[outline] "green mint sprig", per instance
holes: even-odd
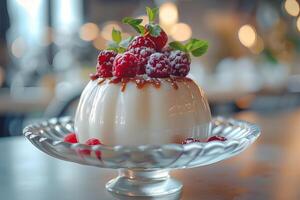
[[[119,31],[114,28],[113,27],[112,34],[112,41],[110,42],[108,46],[108,50],[112,50],[118,53],[124,53],[126,50],[130,42],[133,38],[134,37],[130,37],[126,39],[122,40],[122,38],[121,31]]]
[[[155,37],[160,35],[161,30],[162,30],[160,26],[157,24],[155,24],[155,21],[157,17],[159,9],[158,8],[154,8],[146,7],[146,12],[149,20],[149,24],[145,27],[142,25],[141,24],[143,20],[141,19],[137,19],[129,17],[127,17],[123,18],[122,22],[125,24],[127,24],[134,28],[139,34],[144,35],[150,34],[150,35]]]
[[[154,23],[156,19],[159,9],[156,7],[152,9],[153,8],[147,7],[146,6],[146,11],[149,21],[149,23]]]
[[[129,17],[124,17],[126,18],[123,18],[122,22],[125,24],[127,24],[134,28],[137,32],[143,35],[144,35],[146,31],[145,27],[141,25],[141,24],[143,20],[144,19],[137,19]]]
[[[208,42],[203,40],[194,39],[190,39],[186,44],[183,44],[177,41],[176,41],[169,43],[169,45],[172,49],[177,50],[184,51],[182,52],[190,53],[194,56],[197,57],[201,56],[205,53],[207,52],[208,48]]]

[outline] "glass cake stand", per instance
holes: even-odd
[[[211,135],[216,135],[223,136],[228,139],[224,142],[215,141],[206,143],[192,143],[183,145],[179,144],[150,145],[130,146],[120,146],[122,145],[111,146],[99,145],[90,147],[84,144],[72,144],[63,142],[64,135],[74,131],[73,122],[69,116],[62,118],[56,118],[37,124],[27,126],[23,132],[26,138],[39,149],[49,155],[62,160],[103,168],[119,169],[119,176],[109,181],[106,185],[106,189],[116,195],[140,197],[161,197],[167,195],[178,194],[182,188],[182,184],[169,176],[169,171],[173,169],[180,169],[196,167],[207,165],[226,159],[238,154],[247,148],[257,139],[260,134],[258,126],[247,122],[219,117],[212,119],[212,130]]]

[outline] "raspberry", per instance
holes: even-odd
[[[100,52],[98,56],[98,62],[101,66],[101,64],[105,64],[112,65],[115,57],[116,57],[117,53],[115,51],[111,50],[104,50]]]
[[[142,36],[136,36],[130,43],[127,49],[128,51],[132,49],[138,48],[145,47],[153,49],[157,48],[156,47],[155,43],[149,38]]]
[[[191,64],[190,58],[188,54],[179,50],[174,50],[176,51],[172,51],[169,57],[170,62],[171,66],[172,69],[171,74],[175,76],[185,77],[189,72],[190,68],[190,62]]]
[[[78,143],[78,141],[75,133],[70,133],[66,135],[65,134],[64,141],[64,142],[73,143]]]
[[[92,139],[88,139],[85,143],[86,145],[91,146],[103,144],[100,142],[101,141],[95,138],[90,138]],[[85,150],[80,150],[80,153],[85,155],[89,155],[91,154],[91,150],[87,149],[83,149]],[[100,160],[101,156],[101,151],[95,151],[95,153],[98,159],[99,158]]]
[[[100,65],[98,64],[96,68],[97,69],[97,73],[98,77],[106,78],[108,77],[112,77],[112,66],[104,64]]]
[[[161,54],[162,52],[165,56],[169,57],[171,53],[172,49],[169,47],[165,47],[161,50]]]
[[[99,53],[98,57],[97,72],[100,77],[112,77],[112,69],[114,60],[117,54],[117,53],[111,50],[104,50]]]
[[[145,36],[150,39],[154,42],[156,46],[156,50],[159,51],[165,46],[168,40],[168,37],[164,30],[160,27],[161,30],[159,35],[157,36],[152,36],[150,33]],[[145,27],[148,31],[150,29],[149,27],[154,25],[147,24]],[[155,25],[153,26],[157,26],[159,25]]]
[[[138,67],[138,59],[133,54],[129,52],[125,52],[124,54],[118,54],[115,59],[114,61],[113,68],[113,75],[115,75],[117,77],[134,77],[137,73],[139,68]]]
[[[99,142],[101,141],[95,138],[90,138],[92,139],[88,139],[85,144],[90,146],[102,144],[103,143]]]
[[[164,54],[160,53],[155,53],[151,55],[146,66],[146,71],[147,75],[151,77],[160,78],[169,77],[171,72],[171,70],[170,63],[168,59]]]
[[[135,55],[138,60],[138,68],[139,66],[138,74],[145,74],[145,67],[149,59],[150,55],[154,53],[155,51],[154,49],[145,47],[141,47],[139,48],[132,49],[128,52],[130,52]]]
[[[220,136],[213,136],[209,138],[208,138],[207,142],[216,141],[224,141],[228,140],[224,137]]]

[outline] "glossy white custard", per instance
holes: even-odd
[[[100,78],[89,82],[82,93],[75,117],[75,130],[80,142],[84,142],[90,138],[99,138],[103,144],[110,145],[130,145],[153,144],[179,143],[189,137],[204,139],[208,137],[210,129],[211,114],[204,92],[194,81],[188,78],[170,78],[150,79],[146,80],[142,78],[120,79],[102,79]]]

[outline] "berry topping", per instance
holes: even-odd
[[[100,65],[98,64],[96,68],[97,69],[97,73],[98,77],[106,78],[107,77],[112,77],[112,66],[104,64]]]
[[[102,144],[99,139],[93,138],[89,139],[88,139],[85,144],[91,146],[95,145],[99,145]]]
[[[163,78],[173,76],[185,77],[189,73],[191,60],[190,55],[198,57],[204,54],[208,48],[208,42],[206,41],[193,38],[188,41],[184,44],[177,41],[170,42],[166,48],[165,46],[168,40],[168,37],[166,33],[157,22],[157,17],[159,12],[159,8],[154,8],[146,7],[146,11],[148,18],[148,22],[145,26],[143,23],[143,19],[128,17],[123,18],[122,22],[129,25],[137,31],[140,35],[133,37],[128,37],[123,40],[121,31],[113,28],[111,36],[113,41],[109,41],[107,50],[100,51],[98,58],[97,73],[89,75],[91,80],[95,80],[101,77],[103,78],[112,77],[123,80],[124,77],[133,77],[145,74],[150,77],[157,78]]]
[[[86,145],[91,146],[103,144],[100,142],[101,141],[95,138],[90,138],[92,139],[88,139],[85,143]],[[80,150],[80,153],[85,155],[89,155],[91,154],[91,150],[87,149],[82,149],[84,150]],[[95,151],[95,153],[98,159],[101,159],[101,151]]]
[[[172,47],[171,49],[168,45],[168,47],[164,47],[161,51],[161,54],[162,52],[165,56],[169,57],[171,53],[172,49]]]
[[[160,78],[169,77],[171,72],[171,70],[170,63],[168,59],[164,54],[160,53],[153,53],[149,58],[148,62],[146,66],[146,72],[148,76],[156,78]]]
[[[112,65],[115,57],[116,57],[117,53],[115,51],[111,50],[104,50],[100,52],[98,56],[98,62],[100,65],[103,64],[107,64]]]
[[[142,47],[140,48],[135,48],[128,51],[135,55],[138,60],[138,68],[139,66],[138,74],[145,74],[145,67],[148,61],[150,56],[155,52],[155,50],[151,48]]]
[[[174,50],[176,51],[172,51],[169,57],[170,62],[172,70],[171,69],[171,74],[175,76],[185,77],[189,72],[190,70],[190,58],[188,54],[184,52],[179,50]]]
[[[138,60],[135,55],[129,52],[125,52],[124,54],[118,54],[115,59],[114,61],[113,68],[113,75],[117,77],[134,77],[137,73],[139,69],[138,66]]]
[[[164,30],[158,25],[156,24],[147,24],[145,27],[148,32],[148,34],[146,34],[146,37],[150,39],[154,42],[156,46],[156,50],[159,51],[165,46],[168,40],[168,37]]]
[[[157,48],[156,47],[155,43],[150,39],[146,37],[142,36],[136,36],[129,44],[128,48],[127,49],[127,50],[131,50],[133,49],[145,47],[153,49]]]
[[[224,137],[220,136],[214,136],[210,137],[207,141],[207,142],[216,141],[224,141],[228,140]]]
[[[73,143],[78,143],[78,141],[75,133],[70,133],[66,135],[65,134],[64,141],[64,142]]]
[[[99,53],[98,58],[97,72],[100,77],[111,77],[112,75],[112,69],[114,60],[117,54],[115,51],[109,50],[104,50]]]

